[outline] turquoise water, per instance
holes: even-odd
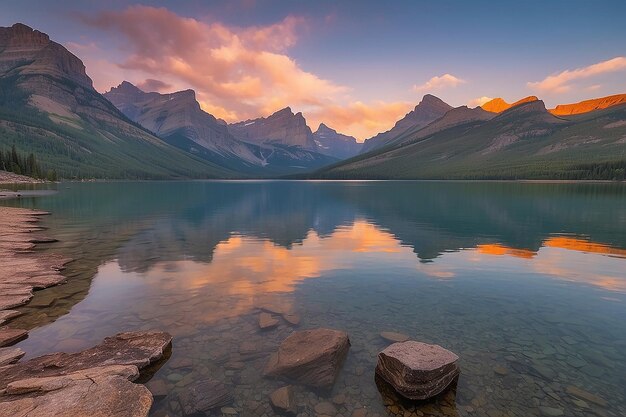
[[[179,415],[173,400],[178,392],[206,376],[222,380],[235,390],[234,408],[240,416],[273,416],[267,395],[284,383],[261,377],[268,357],[294,328],[282,319],[277,329],[260,332],[257,322],[260,307],[292,312],[302,317],[298,328],[329,327],[348,331],[353,346],[332,392],[314,392],[297,387],[299,410],[303,416],[315,416],[315,404],[333,400],[337,415],[350,417],[354,410],[365,408],[368,416],[404,415],[513,416],[557,415],[574,416],[626,416],[626,184],[469,183],[459,182],[320,182],[244,181],[240,182],[148,182],[59,184],[57,194],[0,202],[6,205],[43,208],[53,213],[44,223],[60,241],[45,248],[76,258],[67,270],[68,284],[39,292],[15,324],[31,329],[29,338],[18,345],[31,357],[60,350],[76,351],[96,344],[106,336],[125,330],[160,329],[174,334],[172,356],[150,382],[163,381],[171,395],[154,403],[154,415]],[[373,377],[377,354],[387,343],[378,335],[384,331],[402,332],[416,340],[439,344],[460,355],[461,376],[456,389],[433,402],[418,405],[399,402],[389,392],[381,395]]]

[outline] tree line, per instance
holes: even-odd
[[[50,181],[57,181],[58,178],[56,170],[50,170],[44,171],[38,162],[33,152],[28,154],[17,152],[15,145],[13,145],[10,150],[2,151],[0,148],[0,170],[11,172],[16,174],[28,176],[39,179],[46,179]]]

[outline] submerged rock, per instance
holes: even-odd
[[[276,412],[289,415],[295,415],[297,411],[297,406],[296,404],[292,386],[286,386],[281,388],[280,388],[271,393],[270,397],[270,401],[273,408]]]
[[[348,334],[341,331],[321,328],[312,330],[295,332],[284,340],[276,353],[272,355],[265,369],[265,376],[284,377],[309,386],[320,388],[328,388],[332,386],[338,374],[350,346]]]
[[[381,331],[380,336],[387,341],[392,342],[404,342],[410,339],[408,335],[396,332],[382,332]]]
[[[437,345],[431,345],[415,341],[407,341],[399,343],[394,343],[379,353],[376,374],[386,381],[403,397],[413,400],[425,400],[440,394],[457,378],[460,372],[457,363],[458,359],[457,355]]]
[[[178,400],[184,416],[188,416],[200,413],[207,413],[211,410],[228,405],[233,401],[233,395],[232,390],[222,383],[216,380],[210,379],[206,379],[195,383],[178,394]]]
[[[261,312],[259,315],[259,327],[263,330],[265,330],[273,328],[277,326],[279,322],[279,321],[270,314],[265,312]]]
[[[24,379],[7,384],[5,395],[6,401],[0,403],[0,415],[7,416],[11,415],[20,416],[34,415],[43,416],[79,416],[102,417],[107,416],[130,417],[147,417],[152,404],[152,396],[145,386],[132,383],[139,375],[138,367],[132,365],[128,366],[112,365],[95,368],[85,369],[67,374],[48,377]]]

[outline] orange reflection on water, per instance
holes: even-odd
[[[476,248],[480,254],[497,255],[499,256],[506,255],[527,259],[532,258],[538,254],[533,251],[526,249],[518,249],[509,247],[499,244],[479,244]]]
[[[613,255],[622,257],[626,257],[626,249],[613,248],[607,245],[577,238],[559,236],[557,237],[551,237],[543,242],[543,245],[547,247],[553,247],[584,252],[596,253],[609,255]]]

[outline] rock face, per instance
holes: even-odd
[[[56,353],[36,358],[4,367],[0,369],[0,391],[13,382],[26,379],[58,376],[87,369],[113,365],[132,365],[142,369],[161,358],[165,350],[171,343],[172,337],[168,333],[160,332],[129,332],[127,333],[120,333],[115,336],[106,338],[101,344],[81,352],[73,353]]]
[[[20,358],[24,356],[25,352],[18,348],[0,348],[0,366],[11,364],[17,362]]]
[[[230,404],[233,400],[232,390],[227,387],[221,382],[210,379],[196,382],[193,386],[187,387],[178,396],[178,401],[182,409],[183,415],[188,416],[194,415],[200,413],[208,413],[210,410]]]
[[[407,341],[400,343],[394,343],[378,354],[376,373],[396,390],[400,395],[411,400],[423,400],[431,398],[443,392],[458,376],[460,372],[457,362],[459,356],[437,345],[431,345],[414,341]]]
[[[365,153],[383,146],[387,144],[409,129],[416,130],[426,126],[441,117],[447,112],[452,109],[452,107],[433,95],[428,94],[423,97],[421,102],[410,112],[397,122],[391,130],[379,134],[365,141],[360,153]]]
[[[97,368],[82,370],[63,375],[49,377],[24,379],[11,383],[6,387],[5,402],[0,402],[0,415],[41,416],[82,416],[103,417],[107,416],[132,417],[147,416],[152,404],[152,396],[145,386],[132,383],[139,375],[137,367],[113,365]]]
[[[554,109],[550,109],[549,112],[555,115],[572,115],[590,112],[592,111],[599,110],[618,105],[626,104],[626,94],[619,94],[600,98],[582,101],[577,103],[569,104],[557,105]]]
[[[287,107],[278,111],[266,118],[260,118],[241,122],[229,125],[229,129],[234,136],[241,140],[253,143],[276,143],[291,146],[298,146],[304,149],[317,151],[317,147],[311,130],[307,125],[302,113],[293,114],[291,108]]]
[[[20,23],[16,23],[11,27],[0,27],[0,76],[9,75],[15,75],[40,74],[60,78],[67,77],[78,84],[86,88],[92,89],[92,80],[86,75],[85,67],[80,59],[71,54],[61,45],[50,40],[49,36]]]
[[[349,158],[358,154],[362,146],[362,143],[357,142],[356,138],[342,134],[322,123],[313,134],[314,140],[317,146],[317,151],[320,153],[335,157],[341,159]]]
[[[521,104],[537,101],[539,99],[535,96],[528,96],[517,101],[513,103],[508,103],[501,98],[495,98],[487,102],[480,107],[487,112],[496,113],[500,113],[511,108]]]
[[[282,342],[278,350],[270,359],[264,371],[266,376],[281,377],[287,378],[312,387],[321,388],[328,388],[332,387],[350,347],[350,342],[347,333],[341,331],[321,328],[317,329],[295,332]]]

